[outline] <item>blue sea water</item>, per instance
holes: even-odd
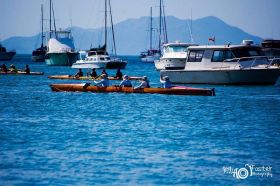
[[[4,75],[0,76],[0,185],[280,185],[280,114],[280,86],[234,86],[192,85],[198,87],[212,87],[216,89],[216,97],[143,94],[52,92],[48,84],[53,83],[69,83],[74,81],[47,79],[47,76],[61,74],[75,74],[76,70],[69,67],[61,67],[47,66],[43,63],[34,63],[30,61],[30,56],[18,56],[11,62],[6,62],[9,66],[12,62],[18,67],[23,68],[28,63],[33,71],[45,71],[45,76],[32,76]],[[122,72],[131,75],[146,75],[150,78],[152,86],[159,86],[159,74],[154,68],[153,64],[143,64],[134,56],[125,56],[129,61],[127,68]],[[244,168],[251,170],[244,164],[249,164],[258,167],[272,167],[268,170],[254,169],[254,173],[267,173],[267,175],[250,175],[244,179],[238,179],[225,170],[243,170],[237,175],[244,176]],[[108,70],[109,74],[115,74],[115,70]]]

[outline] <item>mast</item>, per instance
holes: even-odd
[[[109,10],[110,14],[111,26],[112,35],[113,41],[113,50],[115,57],[117,55],[116,52],[117,54],[116,50],[115,37],[114,32],[114,28],[112,15],[111,4],[111,0],[107,0],[109,1]]]
[[[44,30],[43,25],[43,6],[41,3],[41,48],[43,48],[43,43],[44,37],[43,33],[44,32],[43,28]]]
[[[163,17],[163,31],[164,39],[164,43],[168,43],[167,32],[166,20],[165,15],[164,3],[162,1],[162,5]]]
[[[49,25],[50,29],[49,32],[50,30],[49,37],[50,39],[52,35],[52,0],[50,0],[50,5],[49,9],[50,21]]]
[[[150,49],[152,49],[152,34],[153,36],[152,32],[153,30],[152,31],[153,27],[152,29],[153,25],[152,11],[152,7],[150,7]]]
[[[159,44],[158,48],[161,54],[161,38],[162,24],[161,26],[162,20],[162,0],[160,0],[160,10],[159,14],[160,12],[159,19]]]
[[[105,31],[105,42],[104,40],[105,44],[105,47],[107,48],[107,0],[105,0],[105,23],[104,27]],[[107,50],[107,49],[105,49],[106,52]]]

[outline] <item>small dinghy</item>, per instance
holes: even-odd
[[[152,88],[134,89],[131,87],[123,87],[115,86],[103,87],[93,86],[89,84],[91,83],[85,83],[83,84],[51,84],[50,86],[52,90],[58,92],[62,91],[69,92],[73,92],[77,91],[78,92],[85,92],[106,93],[114,92],[121,93],[140,93],[159,94],[180,95],[193,95],[210,96],[214,96],[215,94],[215,90],[213,89],[197,88],[187,87],[179,86],[181,87],[163,88]]]

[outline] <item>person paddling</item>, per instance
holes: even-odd
[[[122,79],[123,75],[121,71],[119,70],[121,69],[117,69],[117,71],[115,77],[115,78]]]
[[[8,70],[5,64],[1,65],[1,72],[5,72],[6,74],[8,71]]]
[[[102,79],[99,81],[95,81],[93,82],[97,85],[96,86],[104,87],[108,87],[109,85],[109,80],[106,74],[102,74],[101,77]]]
[[[141,89],[146,88],[150,88],[149,81],[147,77],[148,76],[143,76],[143,79],[142,79],[140,84],[133,89]]]
[[[96,78],[97,76],[97,74],[95,68],[93,68],[90,74],[90,75],[92,78]]]
[[[83,76],[83,73],[81,68],[80,67],[78,71],[75,75],[75,77],[78,78]]]
[[[162,83],[163,88],[171,88],[172,86],[172,85],[168,76],[164,76],[162,81],[160,78],[160,82]]]
[[[121,87],[132,87],[132,84],[130,80],[129,79],[128,75],[124,75],[123,78],[123,79],[119,85]]]
[[[30,69],[28,64],[26,64],[25,69],[26,70],[24,70],[26,74],[30,74]]]
[[[9,71],[12,72],[13,72],[17,73],[18,71],[15,66],[16,65],[11,64],[10,67]]]

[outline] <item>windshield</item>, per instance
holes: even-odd
[[[165,52],[167,53],[170,52],[186,52],[188,47],[186,46],[169,46],[165,48]]]
[[[239,49],[234,49],[232,50],[236,58],[250,57],[259,56],[264,56],[264,53],[260,50],[256,48],[237,48]]]

